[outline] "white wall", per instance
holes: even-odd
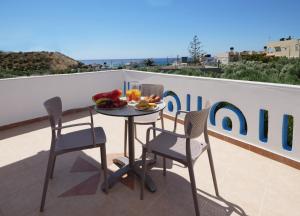
[[[64,110],[83,107],[87,106],[92,104],[91,96],[98,92],[111,90],[115,88],[119,88],[123,89],[124,82],[133,81],[139,81],[142,83],[159,83],[164,85],[166,90],[172,90],[179,96],[183,110],[186,110],[186,95],[191,94],[191,110],[197,110],[197,97],[201,95],[203,106],[207,100],[212,104],[222,101],[232,103],[242,111],[246,119],[248,127],[248,132],[246,136],[239,133],[239,121],[235,113],[225,109],[218,111],[216,117],[216,126],[209,124],[210,129],[217,132],[234,138],[300,162],[300,108],[300,86],[274,84],[218,79],[184,76],[124,70],[115,71],[43,76],[23,78],[4,79],[0,80],[0,126],[18,122],[47,115],[42,103],[47,99],[54,96],[58,96],[62,97]],[[282,146],[282,120],[285,113],[294,117],[294,129],[293,146],[292,151],[285,150]],[[259,140],[259,109],[269,110],[269,131],[267,144]],[[233,131],[225,131],[222,126],[222,120],[225,116],[229,116],[233,122]],[[167,97],[166,102],[171,101],[175,102],[172,97]]]
[[[97,72],[73,74],[53,75],[26,77],[7,79],[0,79],[0,126],[22,121],[46,115],[46,112],[43,106],[43,102],[47,99],[56,96],[61,96],[63,103],[63,110],[84,107],[92,104],[91,97],[98,92],[111,90],[115,88],[122,88],[123,84],[123,71],[107,71],[105,72]]]
[[[143,73],[136,71],[126,71],[125,76],[126,81],[131,81],[136,80],[142,83],[154,83],[163,84],[166,90],[173,90],[180,98],[183,110],[186,110],[186,95],[191,94],[191,110],[197,110],[197,96],[202,96],[204,106],[206,99],[212,104],[222,101],[225,101],[233,104],[242,111],[246,119],[248,127],[248,132],[246,136],[239,133],[239,124],[238,119],[234,113],[225,109],[221,109],[216,116],[216,126],[209,124],[210,129],[219,133],[241,140],[250,144],[290,158],[295,160],[300,161],[300,107],[300,86],[285,85],[231,80],[206,78],[176,75],[172,75],[156,73]],[[282,124],[283,114],[293,115],[294,119],[293,146],[292,151],[285,150],[282,146]],[[267,144],[259,140],[259,109],[269,110],[269,131]],[[222,118],[228,115],[233,121],[233,131],[225,131],[222,126]],[[167,97],[166,101],[170,100],[174,101],[171,97]]]

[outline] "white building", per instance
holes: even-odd
[[[228,64],[229,62],[229,53],[227,52],[223,52],[225,53],[220,53],[216,54],[215,59],[216,57],[217,61],[221,63],[222,64]]]
[[[267,54],[268,56],[285,57],[291,58],[296,57],[300,57],[300,39],[291,39],[290,37],[288,38],[284,38],[280,39],[280,41],[271,42],[267,44]]]

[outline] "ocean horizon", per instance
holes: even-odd
[[[143,63],[144,60],[149,58],[140,58],[136,59],[103,59],[85,60],[78,60],[81,62],[88,65],[98,64],[102,64],[103,65],[106,61],[107,66],[114,67],[123,66],[127,64],[133,63],[137,63],[139,64]],[[151,58],[154,62],[155,65],[166,65],[171,64],[177,60],[177,58]]]

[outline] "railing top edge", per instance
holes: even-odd
[[[273,87],[277,87],[295,89],[300,89],[300,85],[283,84],[277,83],[260,82],[256,81],[236,80],[232,79],[212,78],[208,77],[204,77],[192,76],[176,74],[168,74],[153,72],[135,70],[123,69],[120,69],[116,70],[97,71],[89,72],[76,73],[64,74],[49,74],[45,75],[25,76],[12,78],[8,78],[0,79],[0,83],[1,82],[12,80],[20,80],[24,79],[41,78],[51,77],[66,76],[82,76],[99,73],[119,72],[128,73],[133,72],[140,73],[144,73],[158,75],[168,77],[179,77],[189,79],[211,81],[216,82],[214,81],[218,81],[226,83],[233,83],[240,84],[266,86]]]
[[[9,78],[0,79],[0,83],[1,81],[14,80],[28,79],[35,78],[42,78],[49,77],[66,76],[81,76],[88,75],[98,73],[118,72],[122,72],[124,71],[120,69],[118,70],[112,70],[98,71],[86,72],[76,73],[58,74],[49,74],[41,75],[25,76]]]
[[[237,80],[232,79],[216,78],[206,77],[196,76],[192,76],[176,74],[167,74],[155,72],[142,71],[134,70],[130,70],[126,69],[125,72],[136,72],[143,73],[158,74],[162,76],[177,77],[181,77],[189,79],[195,79],[211,81],[220,81],[230,83],[244,84],[251,85],[258,85],[265,86],[276,87],[291,88],[296,89],[294,88],[300,89],[300,85],[285,84],[275,83],[263,82],[255,81]]]

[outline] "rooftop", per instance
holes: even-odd
[[[183,168],[177,162],[167,161],[167,176],[163,177],[160,162],[154,167],[150,173],[159,189],[154,193],[146,192],[144,201],[139,200],[139,183],[133,179],[126,178],[112,188],[107,196],[101,191],[100,186],[104,178],[100,170],[100,156],[99,149],[71,153],[58,157],[53,179],[50,183],[44,213],[39,213],[39,207],[50,142],[50,130],[48,120],[38,122],[2,131],[0,135],[0,181],[0,216],[65,215],[140,215],[194,215],[194,211],[187,169]],[[251,152],[216,138],[210,137],[217,178],[222,199],[216,198],[214,192],[207,155],[203,154],[195,164],[195,171],[199,200],[202,215],[255,215],[260,216],[297,215],[300,196],[299,186],[300,178],[300,171],[283,164]],[[124,119],[94,114],[95,126],[102,126],[107,134],[107,149],[110,171],[118,168],[112,163],[111,159],[123,153]],[[69,123],[88,122],[89,118],[86,111],[64,116],[64,120]],[[138,126],[138,136],[141,141],[145,141],[145,134],[146,126]],[[166,119],[166,128],[171,130],[174,122]],[[141,152],[140,144],[136,140],[136,158]],[[182,131],[182,125],[179,125],[179,131]]]
[[[41,76],[0,80],[0,194],[0,216],[65,215],[147,215],[195,215],[189,179],[188,171],[177,162],[167,161],[167,177],[163,176],[161,160],[149,172],[157,186],[156,193],[146,192],[143,202],[139,198],[140,185],[132,176],[126,176],[109,190],[109,195],[104,194],[100,189],[104,174],[100,170],[100,149],[92,149],[58,156],[53,178],[50,182],[44,212],[40,214],[39,209],[50,144],[51,133],[45,110],[42,105],[46,99],[56,96],[62,97],[65,122],[76,123],[89,121],[88,113],[80,108],[91,106],[91,96],[98,92],[108,91],[116,88],[125,90],[129,88],[130,81],[138,81],[142,83],[164,84],[165,118],[165,129],[173,130],[172,118],[177,110],[202,110],[202,105],[209,101],[212,106],[209,115],[208,126],[218,185],[221,198],[215,197],[213,184],[206,152],[199,158],[194,167],[201,215],[245,215],[266,216],[297,215],[299,211],[300,193],[299,185],[300,179],[300,137],[299,128],[300,86],[207,78],[154,73],[126,70]],[[124,118],[106,116],[94,113],[94,125],[103,127],[107,135],[108,166],[112,173],[118,167],[112,163],[113,159],[123,154]],[[141,154],[141,142],[145,142],[146,126],[138,125],[138,140],[135,141],[136,151],[135,157],[139,158]],[[64,131],[76,130],[81,128],[71,128]],[[184,129],[179,124],[179,132]]]

